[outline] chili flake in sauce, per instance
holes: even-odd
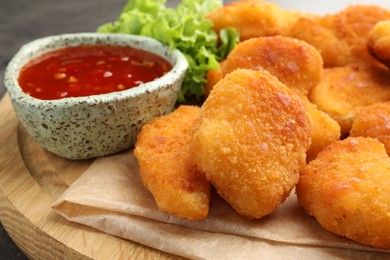
[[[36,98],[44,100],[51,100],[72,97],[88,96],[113,92],[120,91],[132,88],[160,77],[172,69],[171,64],[166,60],[155,54],[134,48],[121,46],[97,45],[82,45],[84,46],[69,47],[49,52],[42,55],[34,59],[28,63],[22,68],[18,81],[24,92]]]

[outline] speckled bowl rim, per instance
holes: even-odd
[[[123,100],[141,95],[147,92],[153,92],[163,87],[168,85],[185,73],[188,67],[188,63],[184,55],[177,49],[171,50],[166,46],[151,38],[143,36],[115,33],[71,33],[45,37],[33,41],[23,45],[10,61],[6,69],[4,79],[5,85],[10,95],[12,100],[16,100],[19,102],[28,103],[30,107],[46,107],[50,108],[54,105],[58,108],[65,107],[80,106],[89,106],[98,103],[117,101]],[[38,51],[43,48],[57,43],[59,45],[46,51],[60,49],[69,46],[90,45],[114,45],[134,47],[154,53],[171,62],[172,68],[168,73],[153,81],[141,84],[140,86],[121,91],[83,97],[73,97],[51,100],[43,100],[32,97],[23,92],[18,82],[18,78],[21,68],[30,60],[46,52]],[[32,56],[25,62],[21,63],[25,58],[26,54]],[[69,41],[67,46],[62,43],[65,41]],[[39,54],[31,55],[32,52],[36,52]],[[99,43],[90,43],[95,40]],[[163,56],[159,51],[165,52]],[[146,46],[140,45],[141,42]]]

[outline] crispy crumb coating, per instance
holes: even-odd
[[[339,124],[327,114],[316,107],[316,105],[312,104],[307,98],[303,97],[302,99],[304,102],[307,113],[311,124],[311,143],[310,147],[307,151],[307,161],[313,160],[317,155],[317,154],[330,144],[335,141],[340,140],[341,132]]]
[[[291,29],[287,34],[289,36],[293,38],[299,39],[304,41],[315,47],[322,57],[324,62],[324,67],[333,67],[342,65],[346,64],[351,60],[356,60],[351,53],[351,49],[347,42],[337,37],[332,29],[326,26],[325,22],[322,17],[316,16],[303,16],[298,19]]]
[[[390,67],[390,20],[385,20],[377,23],[372,29],[369,34],[368,39],[367,46],[370,53],[376,58],[382,62],[388,67]]]
[[[278,205],[284,201],[298,180],[299,176],[299,171],[306,163],[306,151],[310,144],[310,124],[303,104],[299,96],[266,71],[257,71],[238,69],[223,78],[214,88],[201,108],[199,122],[195,128],[193,140],[193,149],[194,157],[198,165],[204,172],[219,194],[240,214],[248,218],[260,218],[274,211]]]
[[[366,62],[373,62],[367,48],[368,35],[376,23],[383,20],[390,19],[390,11],[383,7],[372,5],[351,5],[338,13],[330,16],[325,16],[323,20],[330,19],[329,24],[334,31],[338,38],[345,40],[350,47],[352,56],[357,57]],[[351,60],[346,62],[351,63]],[[345,65],[344,63],[339,65]]]
[[[143,183],[153,195],[160,210],[179,217],[191,220],[199,220],[207,217],[209,208],[210,192],[210,184],[206,179],[204,173],[199,172],[195,164],[191,158],[190,144],[192,139],[193,128],[199,113],[199,107],[183,105],[170,114],[160,117],[154,119],[145,125],[137,137],[134,154],[139,163],[141,176]]]
[[[357,112],[360,108],[369,105],[379,102],[390,100],[390,83],[389,70],[379,67],[365,65],[361,64],[353,64],[346,66],[325,69],[321,83],[314,87],[309,94],[310,101],[317,105],[319,109],[325,112],[338,122],[341,128],[342,137],[350,131]]]
[[[363,108],[357,113],[356,118],[353,124],[350,132],[350,136],[359,136],[376,138],[377,139],[384,144],[387,152],[390,156],[390,101],[381,103],[377,103]]]
[[[206,75],[206,79],[207,81],[204,88],[205,88],[205,96],[207,97],[209,95],[213,88],[218,82],[220,80],[224,77],[220,68],[217,69],[209,70]]]
[[[226,5],[209,14],[208,18],[212,20],[216,32],[228,27],[235,27],[240,34],[240,40],[244,41],[248,39],[263,36],[283,35],[303,40],[316,48],[322,56],[324,61],[325,67],[330,67],[343,66],[348,64],[362,61],[369,63],[376,64],[377,60],[371,56],[367,48],[367,43],[370,31],[378,21],[390,20],[390,11],[385,8],[373,5],[350,5],[339,12],[321,16],[305,13],[286,10],[274,3],[260,0],[240,0]]]
[[[247,40],[238,44],[229,55],[221,66],[222,73],[225,75],[238,68],[242,68],[256,70],[266,70],[276,77],[288,87],[292,89],[301,95],[306,96],[309,92],[311,88],[318,84],[321,80],[323,69],[322,57],[315,48],[303,41],[283,36],[273,36],[269,37],[260,37]]]
[[[346,8],[334,14],[329,14],[324,16],[314,17],[316,16],[309,17],[301,16],[293,26],[291,30],[287,35],[296,38],[301,39],[316,47],[323,57],[325,67],[331,67],[342,66],[361,61],[376,64],[376,60],[371,56],[367,49],[367,43],[370,31],[376,23],[383,20],[390,19],[390,11],[382,7],[371,5],[351,5]]]
[[[298,200],[308,214],[312,215],[326,230],[353,240],[356,242],[384,249],[390,249],[390,159],[381,143],[375,139],[360,137],[350,137],[342,141],[334,142],[323,151],[303,169],[300,180],[296,187]]]
[[[207,17],[212,21],[214,25],[213,29],[217,32],[228,27],[234,27],[240,33],[240,40],[244,40],[255,37],[264,36],[276,35],[280,33],[281,28],[284,23],[283,18],[285,12],[281,7],[276,4],[260,0],[243,0],[224,5],[224,6],[210,13]]]
[[[288,87],[298,93],[304,102],[312,127],[312,132],[311,137],[312,143],[310,148],[307,152],[308,161],[315,158],[316,154],[332,142],[340,139],[340,127],[337,122],[328,115],[320,110],[313,104],[308,101],[307,96],[311,88],[319,84],[321,80],[323,71],[322,59],[319,53],[313,47],[302,41],[282,36],[276,36],[272,37],[264,37],[254,38],[240,43],[235,48],[221,65],[221,69],[224,74],[228,73],[238,68],[243,68],[257,70],[266,70],[276,77]]]

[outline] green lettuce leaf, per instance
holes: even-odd
[[[122,33],[147,36],[155,39],[166,45],[171,49],[178,48],[185,56],[189,64],[189,68],[185,76],[182,87],[179,94],[179,102],[184,102],[187,98],[194,97],[199,99],[204,97],[204,87],[207,71],[211,69],[217,69],[220,61],[226,57],[229,52],[233,49],[239,38],[238,34],[235,30],[230,28],[221,31],[220,36],[220,44],[218,41],[218,36],[212,29],[213,24],[210,19],[205,18],[206,14],[222,6],[222,0],[184,0],[178,5],[176,9],[172,8],[166,7],[166,0],[130,0],[125,6],[117,21],[105,24],[99,27],[97,32],[106,33]]]

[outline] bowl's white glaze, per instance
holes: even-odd
[[[184,56],[177,50],[169,51],[167,47],[152,39],[138,36],[119,34],[75,33],[48,37],[36,40],[23,46],[8,64],[5,74],[5,85],[9,93],[16,112],[21,122],[33,139],[48,151],[69,159],[85,159],[108,155],[124,150],[132,146],[141,127],[152,118],[168,113],[173,110],[182,81],[188,65]],[[169,61],[173,65],[173,69],[158,79],[128,90],[84,97],[68,98],[56,100],[42,100],[34,98],[24,93],[18,83],[18,78],[21,68],[32,59],[48,51],[70,46],[87,45],[100,45],[98,44],[128,46],[155,53]]]

